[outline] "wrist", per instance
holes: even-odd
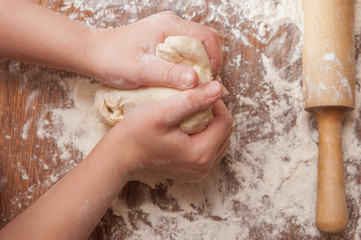
[[[111,79],[113,74],[109,69],[112,69],[111,64],[114,64],[113,61],[119,62],[114,58],[114,48],[110,47],[113,30],[95,29],[90,29],[86,33],[86,37],[87,41],[84,49],[83,66],[84,71],[83,73],[96,79],[104,81],[104,80]],[[120,68],[118,64],[117,69]]]
[[[133,141],[131,137],[126,134],[126,128],[122,126],[122,121],[115,126],[103,137],[94,150],[99,153],[99,158],[104,159],[108,163],[112,165],[115,172],[118,176],[124,176],[127,180],[131,180],[132,176],[143,169],[141,161],[140,162],[142,152]],[[100,148],[97,151],[96,148]]]
[[[75,57],[79,58],[76,61],[77,63],[74,70],[75,71],[79,73],[87,75],[93,77],[98,78],[97,73],[98,66],[97,65],[98,62],[97,59],[99,56],[96,54],[97,50],[96,50],[98,43],[98,32],[96,29],[92,29],[87,27],[84,27],[80,33],[81,39],[84,39],[78,44],[79,54]]]

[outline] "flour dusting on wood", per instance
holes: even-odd
[[[232,137],[232,144],[223,162],[214,168],[206,179],[199,183],[191,184],[176,182],[152,175],[138,176],[138,186],[141,202],[130,206],[120,195],[112,204],[112,212],[119,217],[119,223],[113,226],[113,236],[128,239],[271,239],[292,236],[296,239],[321,238],[315,226],[315,212],[317,173],[317,151],[318,133],[315,122],[309,114],[303,110],[301,55],[303,26],[300,0],[242,0],[236,1],[224,0],[219,3],[207,3],[201,0],[187,1],[159,1],[156,7],[148,0],[131,1],[105,0],[95,1],[65,0],[59,11],[65,14],[71,7],[77,10],[69,16],[94,28],[117,28],[137,21],[139,13],[147,14],[151,11],[172,10],[184,18],[214,27],[222,26],[220,34],[225,56],[222,78],[230,93],[227,103],[235,121],[235,131]],[[80,76],[62,78],[55,76],[60,83],[60,88],[67,92],[67,101],[61,106],[41,106],[42,115],[39,119],[29,118],[22,128],[22,138],[27,139],[30,126],[37,128],[37,138],[52,138],[61,154],[54,153],[51,165],[44,164],[43,160],[33,157],[31,161],[38,161],[39,165],[50,174],[48,181],[34,183],[28,190],[11,200],[14,204],[18,204],[30,195],[35,188],[48,188],[74,167],[92,148],[108,130],[97,117],[92,105],[97,84],[94,80]],[[361,185],[359,181],[361,151],[359,131],[361,126],[359,119],[361,96],[360,84],[361,78],[361,60],[357,57],[356,76],[356,109],[345,117],[343,132],[344,156],[348,207],[352,207],[353,214],[360,215],[361,197]],[[361,0],[356,0],[356,39],[360,41],[361,21]],[[28,98],[25,111],[31,110],[39,93],[36,89]],[[361,223],[352,221],[355,231],[347,233],[346,238],[357,237],[361,231]],[[229,46],[243,48],[244,54],[229,51]],[[19,172],[24,180],[30,178],[19,164]],[[295,232],[289,233],[289,225],[301,226]],[[20,72],[15,62],[8,71]],[[124,12],[131,16],[125,20],[118,20]],[[160,192],[164,193],[165,203],[156,197]],[[23,86],[27,86],[26,77],[27,73],[23,73]],[[6,179],[0,179],[0,188],[6,183]]]

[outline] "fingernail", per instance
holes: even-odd
[[[224,98],[228,96],[229,95],[229,91],[222,85],[222,94],[221,98]]]
[[[195,86],[195,74],[194,70],[190,69],[182,73],[181,80],[182,78],[182,86],[186,88],[191,88]]]
[[[209,97],[215,97],[219,95],[220,91],[220,83],[216,82],[217,81],[213,81],[209,83],[208,83],[206,87],[206,91]]]

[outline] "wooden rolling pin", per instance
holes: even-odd
[[[313,114],[317,121],[319,130],[318,178],[316,212],[316,224],[319,230],[328,234],[336,234],[341,233],[347,228],[347,211],[342,154],[341,132],[343,118],[346,112],[354,108],[354,58],[355,53],[354,44],[354,0],[303,0],[304,24],[303,65],[303,85],[305,109]]]

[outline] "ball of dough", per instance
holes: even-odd
[[[124,118],[127,113],[138,106],[146,103],[159,101],[170,97],[180,92],[180,90],[171,88],[157,87],[143,87],[135,89],[125,90],[120,90],[105,86],[101,86],[96,92],[94,105],[102,120],[107,125],[112,126]],[[192,67],[197,72],[199,83],[214,81],[208,55],[202,43],[197,40],[184,36],[171,36],[165,39],[164,43],[158,44],[156,48],[156,56],[161,58],[167,61]],[[188,134],[193,134],[202,131],[214,118],[212,112],[212,106],[199,112],[184,120],[179,126],[182,131]],[[220,80],[218,75],[215,80]]]

